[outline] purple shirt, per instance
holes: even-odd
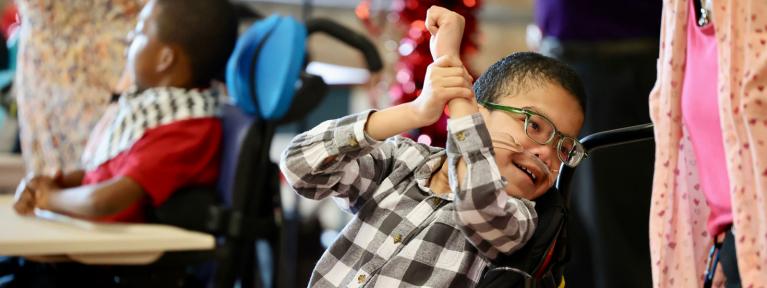
[[[535,21],[542,31],[544,36],[556,37],[560,40],[589,41],[630,39],[628,38],[658,38],[660,33],[660,25],[662,1],[646,0],[537,0],[535,6]]]

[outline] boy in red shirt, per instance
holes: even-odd
[[[53,177],[37,176],[20,184],[14,208],[19,214],[28,214],[39,208],[77,217],[107,221],[144,222],[144,208],[149,204],[155,207],[161,205],[176,191],[185,187],[214,185],[218,175],[221,124],[216,115],[218,100],[217,89],[211,89],[211,81],[223,71],[237,39],[237,22],[228,1],[184,0],[150,0],[141,12],[135,30],[130,34],[131,42],[127,57],[126,76],[136,85],[134,91],[123,94],[102,118],[92,134],[83,157],[83,170],[57,174]]]

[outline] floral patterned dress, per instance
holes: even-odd
[[[51,174],[58,170],[71,170],[79,168],[80,157],[90,132],[107,105],[114,87],[123,69],[125,60],[126,36],[135,24],[135,20],[144,0],[16,0],[22,20],[17,74],[15,85],[18,100],[23,152],[28,172]]]
[[[725,165],[729,177],[737,258],[742,287],[767,288],[767,90],[767,0],[713,0],[712,10],[718,53],[718,99],[726,161]],[[686,41],[689,0],[664,0],[660,53],[658,61],[658,79],[650,97],[651,117],[655,125],[656,159],[650,222],[650,235],[653,279],[655,288],[702,287],[707,254],[713,238],[706,230],[706,220],[710,212],[700,187],[695,156],[686,130],[682,124],[681,103],[681,91],[685,69]]]

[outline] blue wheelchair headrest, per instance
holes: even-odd
[[[235,104],[248,114],[255,115],[264,120],[277,120],[284,116],[290,107],[295,91],[296,84],[304,65],[307,32],[304,26],[291,17],[285,16],[273,15],[265,19],[254,23],[240,38],[227,64],[226,76],[227,80],[227,89]]]

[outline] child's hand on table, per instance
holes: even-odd
[[[50,194],[61,190],[59,185],[60,173],[57,173],[55,177],[45,176],[35,176],[28,179],[22,180],[17,189],[15,197],[14,209],[18,214],[25,215],[29,215],[33,213],[35,208],[39,208],[46,209]]]

